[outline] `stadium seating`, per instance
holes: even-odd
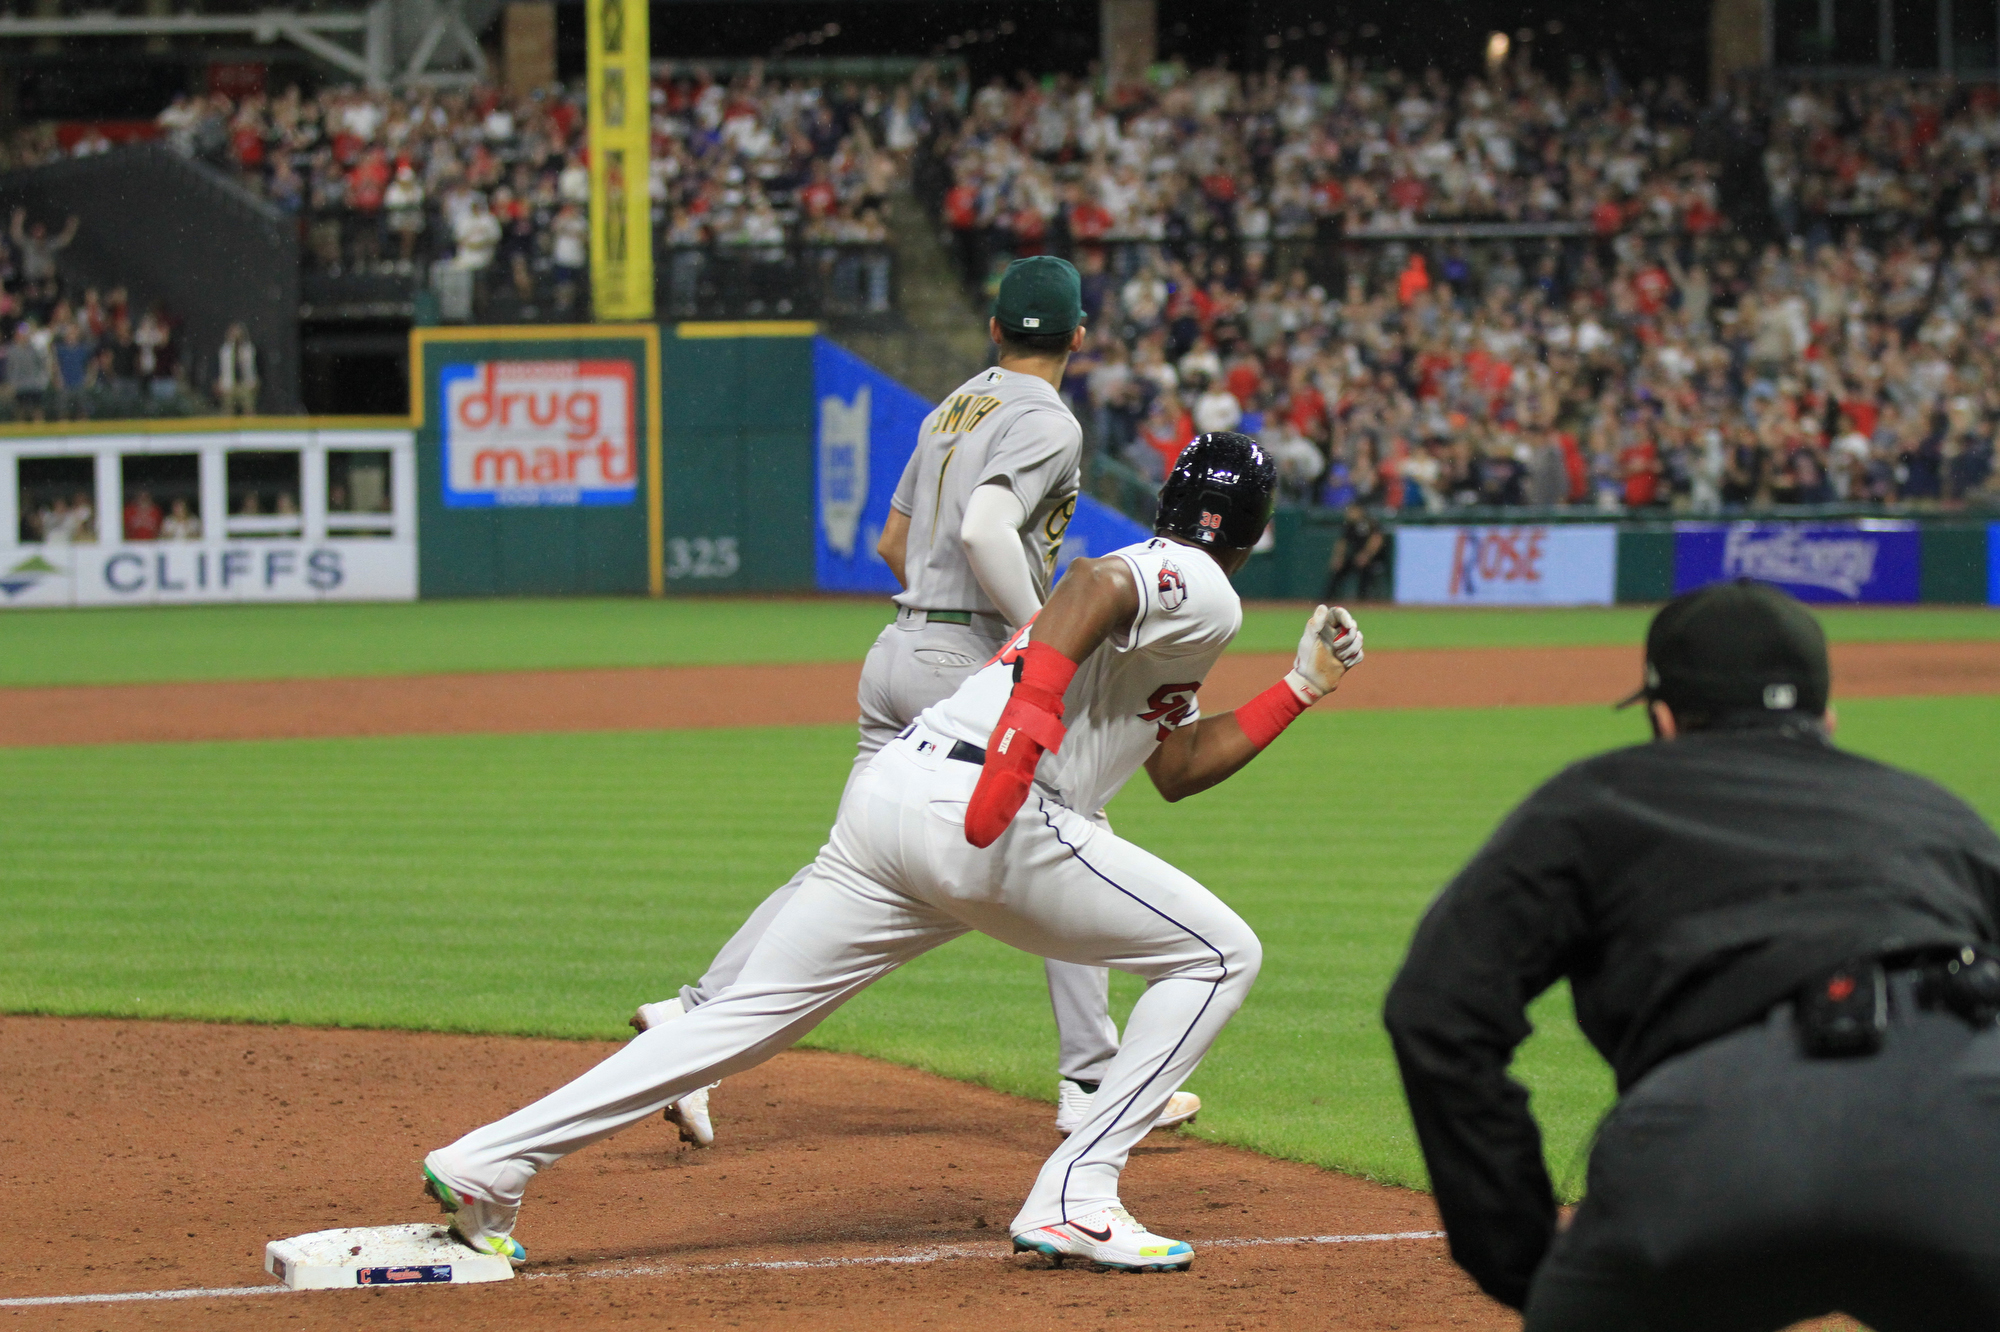
[[[1279,455],[1293,503],[1409,508],[1576,505],[1615,509],[1964,503],[1992,499],[2000,267],[1982,247],[2000,198],[2000,92],[1907,81],[1781,87],[1767,104],[1698,103],[1675,81],[1635,88],[1583,73],[1560,86],[1518,62],[1461,82],[1349,68],[1336,57],[1324,72],[1203,70],[1112,97],[1063,75],[968,87],[924,69],[904,85],[812,82],[678,69],[652,88],[658,300],[661,318],[889,316],[900,299],[886,204],[907,187],[930,208],[976,306],[1007,259],[1049,251],[1079,262],[1097,335],[1068,384],[1106,473],[1143,487],[1199,428],[1256,428]],[[587,317],[588,124],[576,91],[381,94],[337,87],[311,95],[181,97],[159,115],[159,131],[182,154],[219,166],[297,222],[303,303],[319,315],[431,307],[444,320],[549,320]],[[57,150],[22,135],[26,161]]]

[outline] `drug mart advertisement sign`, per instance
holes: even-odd
[[[814,338],[815,432],[816,587],[824,591],[894,594],[900,585],[876,552],[895,490],[933,404],[889,376],[824,338]],[[1057,576],[1073,558],[1103,554],[1147,538],[1151,533],[1113,508],[1082,495],[1072,510],[1051,514],[1052,534],[1060,538]]]
[[[1395,531],[1395,600],[1400,603],[1444,605],[1608,605],[1615,599],[1617,528],[1608,524],[1579,525],[1465,526],[1403,525]]]
[[[1920,531],[1912,521],[1863,519],[1844,523],[1806,524],[1679,524],[1675,534],[1675,590],[1677,594],[1719,581],[1748,578],[1781,586],[1804,601],[1843,603],[1915,603],[1920,596]]]
[[[449,508],[628,505],[638,500],[639,454],[634,366],[622,360],[514,360],[447,363],[438,371],[442,414],[439,429],[443,467],[443,503]]]

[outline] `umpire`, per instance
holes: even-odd
[[[1525,1332],[1759,1332],[1839,1309],[1883,1332],[2000,1329],[2000,953],[2000,840],[1966,804],[1931,782],[1833,747],[1825,638],[1805,607],[1780,591],[1743,581],[1694,592],[1663,607],[1648,630],[1644,689],[1656,742],[1587,759],[1555,777],[1517,809],[1428,910],[1386,1004],[1386,1019],[1454,1258],[1494,1297],[1526,1312]],[[1561,1226],[1526,1090],[1506,1075],[1533,998],[1567,977],[1581,1029],[1615,1071],[1620,1098],[1597,1132],[1583,1203]]]

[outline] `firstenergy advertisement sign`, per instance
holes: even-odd
[[[636,503],[639,453],[636,427],[634,366],[627,360],[499,361],[448,364],[441,368],[443,501],[447,507],[621,505]]]

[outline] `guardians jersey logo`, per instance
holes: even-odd
[[[1194,720],[1198,712],[1196,697],[1201,681],[1163,685],[1156,689],[1148,699],[1148,709],[1139,714],[1140,719],[1157,723],[1156,742],[1165,740],[1170,732]]]
[[[1163,610],[1169,613],[1177,610],[1187,599],[1187,587],[1184,576],[1177,566],[1170,560],[1163,560],[1158,574],[1157,585],[1159,600]]]

